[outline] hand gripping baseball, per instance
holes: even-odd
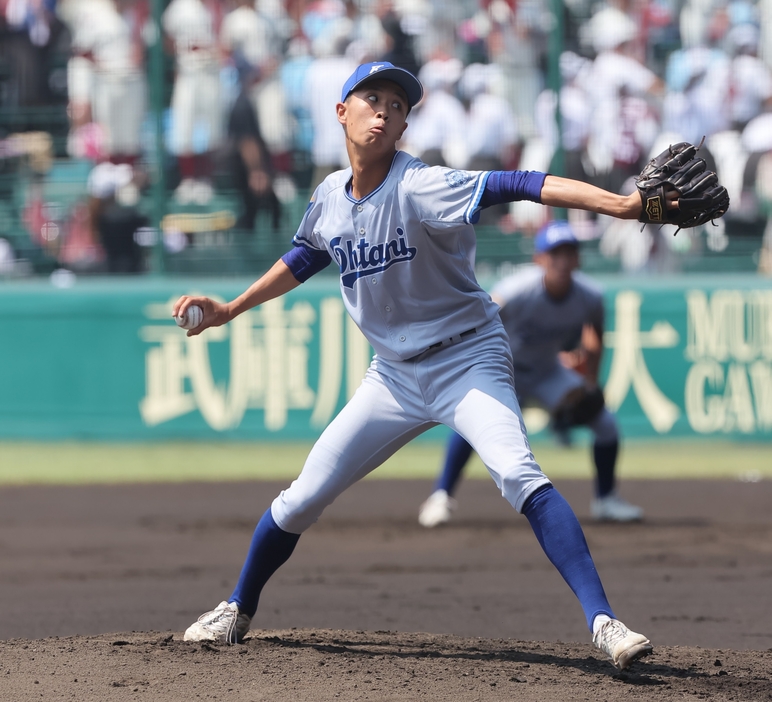
[[[719,183],[716,173],[707,169],[704,159],[695,156],[702,143],[697,146],[684,141],[670,146],[650,161],[635,180],[642,202],[642,208],[639,221],[646,223],[667,224],[676,224],[678,229],[694,227],[721,217],[729,208],[729,197],[725,187]],[[675,198],[678,204],[677,208],[668,206],[669,201]]]
[[[230,321],[227,310],[227,305],[203,296],[191,296],[183,295],[174,304],[172,310],[172,316],[179,326],[187,330],[187,337],[196,336],[209,327],[220,326]],[[193,319],[194,315],[201,313],[201,318]],[[195,308],[198,308],[199,312],[194,312]],[[193,324],[194,320],[198,323]]]

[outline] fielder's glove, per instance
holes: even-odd
[[[642,200],[641,223],[674,224],[678,226],[677,233],[680,229],[694,227],[723,216],[729,207],[729,198],[726,188],[719,183],[716,173],[707,169],[705,160],[695,156],[701,145],[695,146],[685,141],[672,145],[650,161],[636,179],[636,185]],[[674,191],[678,194],[678,209],[667,209],[667,194]]]
[[[571,427],[589,424],[599,415],[605,404],[603,393],[599,386],[589,387],[582,385],[568,392],[553,410],[551,416],[551,423],[554,430],[560,432],[570,429]]]

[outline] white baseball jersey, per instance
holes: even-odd
[[[546,292],[543,281],[544,270],[538,266],[531,266],[499,282],[492,291],[492,295],[501,305],[500,316],[509,337],[514,361],[516,387],[519,389],[549,375],[559,364],[558,353],[576,344],[580,338],[583,325],[589,323],[602,327],[604,311],[602,290],[598,285],[577,271],[573,275],[573,285],[567,297],[559,301],[553,300]]]
[[[247,61],[253,66],[259,66],[268,59],[277,55],[277,39],[272,24],[252,7],[240,6],[228,13],[223,19],[220,34],[220,41],[223,49],[229,52],[240,52]]]
[[[380,187],[359,202],[346,190],[352,174],[351,168],[331,174],[317,189],[295,237],[294,244],[327,251],[339,268],[341,290],[347,310],[379,355],[392,360],[410,359],[437,342],[484,325],[496,317],[498,308],[477,282],[474,272],[476,237],[472,226],[488,173],[430,167],[405,152],[397,152],[388,175]]]
[[[169,148],[174,155],[198,154],[215,150],[224,137],[225,108],[220,98],[220,68],[215,16],[201,0],[173,0],[162,14],[162,24],[166,33],[174,40],[177,70],[171,104],[173,120]]]
[[[410,149],[422,154],[430,150],[440,150],[444,154],[454,154],[459,150],[463,155],[457,160],[462,161],[466,158],[465,144],[469,134],[466,113],[460,100],[443,89],[429,94],[408,118],[410,127],[404,135]],[[452,165],[459,165],[454,161]]]
[[[609,170],[613,164],[614,158],[621,139],[624,125],[620,113],[623,96],[631,95],[640,96],[646,93],[655,84],[657,77],[649,68],[632,58],[612,51],[600,53],[595,59],[591,69],[579,75],[578,86],[586,90],[592,101],[591,142],[590,146],[591,158],[595,166],[601,170]]]
[[[201,0],[173,0],[162,14],[162,25],[165,32],[174,40],[177,66],[177,70],[183,73],[194,72],[212,65],[219,66],[217,35],[213,16]]]
[[[772,97],[772,72],[762,60],[754,56],[741,55],[734,58],[731,65],[729,94],[730,116],[733,121],[743,124],[763,112],[763,104]]]
[[[476,96],[471,102],[467,122],[468,154],[470,158],[477,156],[500,157],[504,150],[513,146],[517,143],[519,136],[517,124],[517,118],[510,104],[502,97],[487,93],[483,93]]]
[[[312,158],[315,165],[337,167],[348,162],[345,144],[345,135],[338,120],[335,107],[341,96],[341,87],[356,68],[356,63],[351,59],[341,56],[324,56],[315,59],[309,66],[306,75],[304,88],[313,128]]]
[[[103,128],[105,140],[104,149],[108,155],[120,154],[137,155],[141,148],[141,128],[146,112],[146,88],[143,67],[136,62],[131,29],[127,21],[118,11],[113,2],[105,0],[94,0],[90,2],[71,3],[63,15],[73,24],[73,52],[91,57],[88,61],[76,55],[71,60],[68,66],[68,76],[71,80],[73,100],[91,101],[94,120]]]

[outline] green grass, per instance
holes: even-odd
[[[290,480],[297,475],[310,448],[308,443],[283,444],[265,443],[175,443],[141,444],[0,442],[0,485],[53,484],[260,480]],[[749,480],[772,479],[772,444],[738,443],[708,440],[625,442],[620,458],[619,475],[623,478],[661,479],[734,479]],[[372,478],[433,478],[439,469],[443,451],[442,444],[425,442],[408,445],[376,471]],[[587,445],[565,448],[540,442],[534,445],[534,453],[547,474],[554,479],[590,479],[593,473]],[[468,468],[467,477],[484,478],[488,474],[476,455]]]

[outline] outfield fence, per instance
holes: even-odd
[[[166,440],[183,438],[237,440],[308,440],[316,437],[357,388],[370,361],[372,350],[346,313],[334,280],[311,281],[285,296],[246,313],[227,325],[190,339],[172,322],[171,303],[182,293],[201,293],[228,300],[241,292],[249,281],[123,280],[94,279],[63,288],[38,281],[0,285],[0,439]],[[607,326],[602,374],[608,404],[617,414],[626,437],[707,436],[772,440],[772,281],[764,277],[733,275],[649,280],[605,277]],[[526,408],[525,415],[531,436],[547,435],[547,415],[537,408]]]

